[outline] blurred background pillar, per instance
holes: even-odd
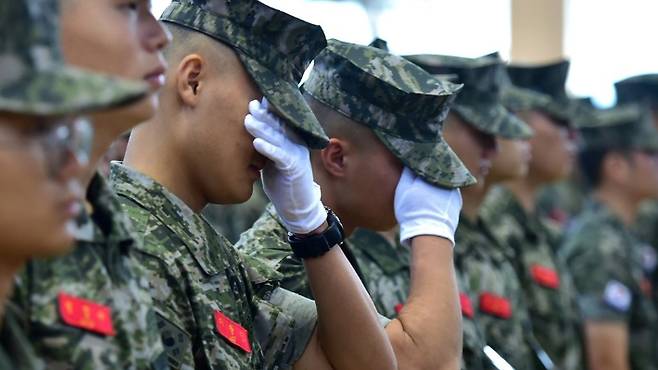
[[[512,36],[510,60],[515,63],[534,64],[549,62],[564,58],[565,2],[568,0],[511,0],[511,30]]]

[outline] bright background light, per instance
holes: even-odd
[[[400,54],[433,53],[475,57],[498,50],[505,59],[509,55],[511,44],[511,0],[391,0],[369,1],[370,5],[378,3],[385,5],[368,7],[369,13],[360,3],[348,1],[291,0],[262,0],[266,4],[308,21],[322,26],[328,38],[334,38],[356,43],[369,43],[376,34],[387,41],[392,52]],[[565,20],[565,51],[572,63],[567,88],[574,96],[592,96],[601,107],[614,104],[613,82],[629,76],[642,73],[658,73],[658,49],[655,35],[658,35],[658,22],[653,21],[658,11],[658,1],[642,0],[567,0]],[[159,16],[171,0],[153,0],[153,13]]]

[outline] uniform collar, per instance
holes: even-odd
[[[214,275],[221,271],[215,263],[216,259],[208,255],[210,251],[208,247],[211,242],[210,238],[215,237],[218,242],[228,242],[219,235],[211,235],[214,231],[201,216],[196,213],[180,199],[152,178],[118,162],[112,162],[110,169],[110,180],[118,195],[128,198],[146,210],[162,224],[178,236],[207,274]]]

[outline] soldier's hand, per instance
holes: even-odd
[[[327,214],[321,201],[321,194],[320,187],[314,182],[313,177],[309,151],[300,138],[278,118],[268,111],[268,101],[263,97],[263,102],[251,101],[249,105],[249,113],[245,118],[245,126],[249,133],[255,137],[253,144],[257,151],[271,160],[262,171],[263,189],[272,202],[288,231],[297,234],[307,234],[315,230],[325,222]]]
[[[461,195],[458,189],[449,189],[433,186],[414,174],[411,170],[405,167],[396,189],[394,203],[396,217],[400,226],[400,238],[402,243],[407,245],[413,237],[421,235],[430,235],[442,237],[449,240],[454,244],[454,235],[458,224],[462,203]]]

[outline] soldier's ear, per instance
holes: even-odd
[[[203,78],[205,74],[207,66],[203,58],[197,54],[188,54],[180,62],[176,71],[176,85],[177,93],[183,104],[194,108],[198,103],[200,99],[200,95],[205,86],[205,82]]]
[[[346,157],[347,147],[348,143],[342,140],[335,138],[330,138],[329,143],[325,148],[321,150],[319,154],[321,162],[326,172],[335,177],[344,177],[346,173],[347,158]]]

